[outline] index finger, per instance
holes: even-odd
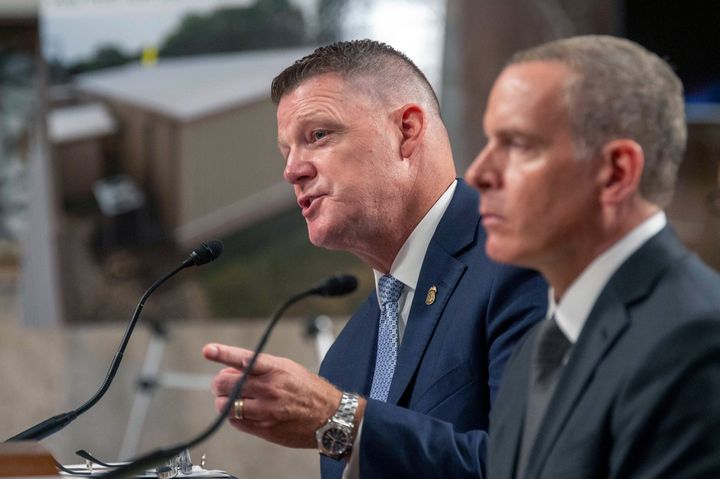
[[[215,343],[211,343],[204,346],[203,350],[203,354],[206,359],[233,367],[244,372],[252,357],[255,352],[242,348]],[[270,371],[272,368],[270,357],[266,355],[259,355],[253,368],[252,374],[262,374]]]

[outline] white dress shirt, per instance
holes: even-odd
[[[667,220],[664,212],[660,211],[637,226],[621,239],[595,259],[591,263],[570,286],[557,304],[553,289],[549,289],[549,306],[547,318],[551,318],[554,313],[559,327],[571,343],[576,343],[594,304],[611,277],[628,258],[653,236],[665,227]]]
[[[456,179],[440,197],[426,214],[407,239],[399,251],[388,273],[404,284],[404,288],[398,301],[399,314],[398,333],[401,342],[408,319],[420,272],[428,247],[438,225],[450,203],[457,185]],[[355,439],[352,453],[343,473],[343,479],[359,479],[359,453],[362,430],[362,418]],[[375,287],[377,292],[378,281],[385,274],[374,269]]]

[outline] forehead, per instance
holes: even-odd
[[[551,61],[536,61],[512,65],[504,69],[496,81],[491,91],[485,116],[486,128],[512,127],[520,129],[547,126],[563,120],[567,117],[570,81],[574,78],[573,72],[562,63]]]
[[[367,93],[367,89],[363,82],[354,80],[337,73],[326,73],[324,74],[316,75],[303,81],[297,86],[282,97],[279,102],[277,111],[279,122],[282,117],[291,116],[295,117],[325,111],[337,113],[341,110],[349,108],[369,108],[372,103],[372,96]]]

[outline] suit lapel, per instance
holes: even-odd
[[[389,403],[397,404],[410,383],[418,367],[437,324],[457,284],[467,267],[454,256],[473,242],[479,216],[477,212],[478,197],[459,179],[458,184],[452,200],[438,226],[428,247],[421,270],[403,339],[398,352],[398,359],[388,398]],[[426,304],[426,296],[433,285],[437,291],[433,302]],[[468,217],[468,211],[475,211],[473,217]]]
[[[433,252],[429,249],[423,267],[432,270],[433,274],[421,275],[414,297],[408,323],[398,354],[398,358],[387,402],[397,403],[410,382],[418,366],[442,313],[466,266],[453,258],[439,252]],[[426,294],[433,285],[438,290],[434,301],[431,305],[426,305]]]
[[[356,353],[352,366],[348,368],[349,372],[348,376],[349,386],[349,390],[358,392],[365,395],[369,395],[370,391],[370,386],[374,370],[377,332],[378,328],[378,320],[380,311],[376,295],[372,293],[368,301],[368,305],[363,311],[362,316],[358,322],[360,326],[358,333],[352,336],[353,346]],[[372,334],[367,334],[368,331],[372,331]]]
[[[364,395],[369,394],[370,384],[374,368],[378,325],[379,309],[376,295],[373,291],[359,310],[355,313],[331,348],[322,364],[320,374],[341,389],[347,391],[357,392]]]
[[[591,312],[572,352],[546,414],[538,432],[538,439],[529,458],[527,469],[527,477],[537,477],[544,463],[575,406],[592,379],[599,364],[618,339],[630,325],[628,306],[647,296],[659,278],[673,260],[688,253],[667,226],[627,259],[615,273],[603,290]]]
[[[512,370],[512,375],[506,376],[494,407],[491,412],[490,425],[490,430],[492,438],[488,455],[488,464],[492,463],[492,467],[488,466],[488,473],[494,477],[514,478],[521,443],[527,400],[531,359],[533,348],[539,325],[535,325],[521,340],[518,344],[516,353],[511,358],[506,366],[506,370]]]

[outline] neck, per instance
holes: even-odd
[[[388,274],[397,255],[404,242],[404,240],[400,244],[391,246],[387,244],[381,245],[376,249],[370,249],[367,251],[351,251],[351,253],[360,259],[364,263],[371,268],[384,274]]]
[[[547,261],[545,265],[537,268],[553,288],[555,295],[555,299],[559,301],[572,284],[594,260],[627,235],[635,228],[661,209],[657,206],[647,203],[628,212],[621,221],[606,222],[601,230],[595,234],[587,235],[574,242],[574,246],[565,249],[563,253]]]
[[[402,218],[396,220],[385,225],[385,232],[373,236],[370,243],[349,251],[370,267],[384,274],[389,273],[397,255],[410,236],[429,211],[448,188],[455,179],[453,175],[448,181],[442,183],[436,181],[431,189],[425,188],[426,193],[419,195],[420,188],[411,189],[409,195],[405,200],[406,207]],[[387,233],[391,231],[396,234]]]

